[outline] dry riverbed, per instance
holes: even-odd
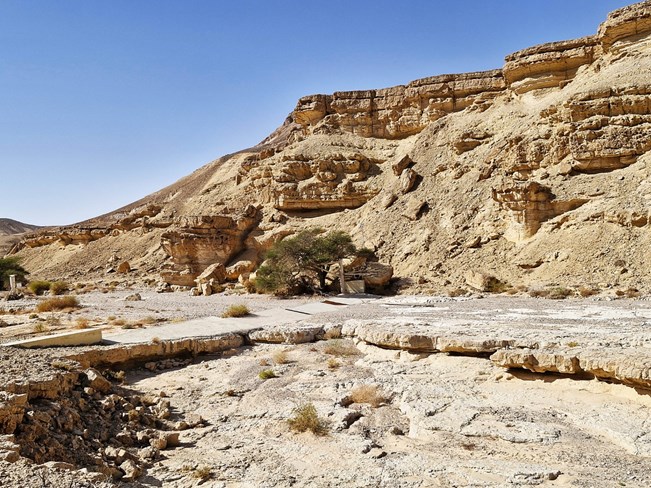
[[[254,344],[204,356],[149,361],[112,378],[114,388],[102,395],[87,390],[88,378],[72,390],[84,405],[106,408],[123,431],[107,442],[112,452],[100,454],[117,481],[124,469],[115,456],[123,448],[143,473],[122,486],[307,487],[350,486],[423,487],[650,487],[651,426],[649,389],[624,385],[616,378],[606,378],[594,356],[612,357],[617,375],[625,380],[644,380],[651,342],[651,302],[640,300],[551,300],[499,297],[468,300],[437,297],[396,297],[380,299],[277,328],[284,331],[299,331],[321,326],[326,336],[318,342],[302,344]],[[165,317],[215,315],[232,303],[246,303],[252,310],[300,304],[308,300],[285,301],[256,296],[191,297],[178,294],[159,295],[142,291],[142,301],[125,302],[126,292],[80,296],[83,314],[101,317],[118,314],[135,321],[156,309]],[[51,486],[55,488],[120,484],[93,472],[93,466],[38,467],[23,459],[13,463],[0,462],[3,486]],[[25,351],[6,348],[2,353],[1,381],[45,381],[58,357],[71,353],[71,348]],[[552,369],[566,365],[592,365],[597,375],[578,370],[569,375],[503,368],[484,351],[496,349],[507,355],[526,346],[537,363],[526,367]],[[293,430],[289,422],[305,404],[313,405],[323,424],[321,435]],[[171,430],[179,432],[178,443],[153,452],[146,441]],[[28,409],[48,412],[57,420],[63,411],[55,398],[28,404]],[[166,418],[154,422],[158,433],[142,426],[162,411]],[[94,445],[92,432],[78,441],[80,448]],[[443,347],[465,352],[436,352]],[[73,429],[64,442],[75,442]],[[554,360],[545,366],[543,352]],[[19,450],[25,456],[34,445]],[[10,314],[1,319],[30,316]],[[334,338],[343,327],[344,338]]]

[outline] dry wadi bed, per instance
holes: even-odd
[[[104,486],[323,487],[331,486],[442,487],[648,487],[651,482],[649,463],[651,444],[648,390],[597,379],[589,375],[540,374],[502,367],[479,348],[497,348],[505,335],[513,338],[506,352],[530,345],[538,352],[555,351],[558,357],[587,363],[591,349],[598,348],[603,358],[623,354],[635,365],[631,350],[643,354],[651,343],[647,323],[651,318],[651,303],[640,300],[597,301],[585,300],[558,301],[499,297],[471,300],[429,297],[396,297],[278,328],[297,334],[321,325],[327,335],[320,341],[296,345],[259,343],[237,347],[226,339],[220,353],[179,359],[160,359],[124,368],[125,377],[100,369],[112,382],[110,388],[84,366],[78,372],[59,369],[59,376],[73,375],[71,394],[30,401],[25,421],[13,440],[4,438],[0,451],[15,441],[19,454],[51,463],[47,466],[32,464],[26,459],[0,465],[3,487],[50,486],[56,488]],[[71,353],[71,349],[31,351],[2,350],[2,381],[47,382],[56,359]],[[323,435],[292,430],[289,421],[304,404],[312,404],[323,423]],[[164,295],[176,308],[201,303],[203,299]],[[461,353],[425,351],[427,342],[468,351]],[[636,380],[632,366],[618,372],[622,379]],[[47,435],[47,428],[66,450],[37,435]],[[111,432],[103,442],[95,436],[103,429]],[[68,425],[71,414],[79,425]],[[96,347],[92,354],[106,354]],[[341,328],[344,338],[335,338]],[[541,355],[539,368],[546,367]]]

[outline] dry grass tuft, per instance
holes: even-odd
[[[39,303],[35,309],[39,312],[47,312],[57,310],[75,309],[80,307],[79,301],[76,296],[64,296],[62,297],[50,298]]]
[[[222,313],[221,317],[224,318],[239,317],[243,317],[249,314],[250,312],[249,308],[246,305],[240,304],[236,305],[231,305]]]
[[[272,358],[275,364],[285,364],[289,362],[289,360],[288,355],[286,351],[276,351],[272,356]]]
[[[337,369],[341,366],[341,362],[334,358],[329,358],[327,362],[327,364],[328,368],[332,370]]]
[[[90,327],[89,321],[90,320],[84,317],[79,317],[76,319],[76,323],[75,328],[78,329],[86,329]]]
[[[592,296],[593,296],[599,293],[599,289],[594,288],[590,287],[581,286],[580,288],[579,286],[578,292],[581,297],[586,298]]]
[[[353,342],[349,340],[335,339],[327,342],[323,350],[325,354],[341,357],[354,356],[362,354],[355,346]]]
[[[327,340],[337,339],[341,338],[341,328],[337,327],[333,327],[325,332],[324,337]]]
[[[307,403],[298,407],[293,410],[293,416],[287,421],[291,429],[298,432],[303,432],[310,431],[316,435],[326,435],[328,432],[328,426],[326,422],[318,416],[316,409],[312,403]]]
[[[351,390],[350,399],[355,403],[361,404],[362,403],[368,404],[375,408],[387,403],[388,399],[383,393],[381,393],[376,385],[361,385]]]
[[[43,333],[48,331],[49,329],[47,325],[45,323],[41,322],[37,322],[33,327],[33,332],[36,333]]]

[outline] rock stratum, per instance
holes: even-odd
[[[561,285],[630,286],[645,288],[650,273],[651,165],[651,2],[643,2],[612,12],[594,36],[532,47],[507,56],[503,67],[492,71],[428,77],[397,87],[302,97],[281,127],[257,146],[215,160],[172,185],[115,212],[68,227],[52,228],[28,235],[12,249],[34,275],[72,280],[103,275],[110,260],[130,263],[130,273],[145,277],[160,276],[170,284],[188,286],[210,265],[224,265],[224,279],[246,278],[273,242],[309,226],[346,230],[358,245],[374,249],[381,261],[392,265],[396,275],[425,289],[438,290],[462,286],[466,273],[479,269],[515,286]]]

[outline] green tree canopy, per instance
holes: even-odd
[[[19,263],[19,259],[15,257],[9,257],[5,258],[0,258],[0,289],[8,289],[9,285],[9,275],[16,275],[17,281],[25,281],[25,277],[28,273]]]
[[[356,254],[357,250],[348,234],[341,231],[334,231],[326,234],[322,229],[308,229],[294,236],[275,243],[266,256],[266,263],[259,268],[256,274],[256,287],[259,291],[286,294],[294,294],[309,289],[316,291],[324,291],[326,287],[326,277],[330,266],[343,258]]]

